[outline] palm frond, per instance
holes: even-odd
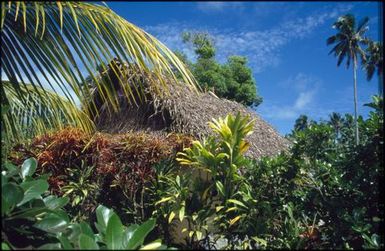
[[[150,73],[151,81],[157,90],[167,87],[163,76],[167,75],[175,77],[172,69],[179,71],[185,82],[190,87],[195,89],[196,85],[193,77],[183,64],[166,46],[144,31],[122,18],[107,7],[92,3],[78,2],[9,2],[9,4],[2,3],[1,22],[1,36],[3,57],[1,67],[8,79],[13,83],[20,83],[25,86],[27,82],[37,87],[43,88],[47,86],[55,90],[60,89],[64,96],[74,103],[73,94],[78,98],[90,95],[90,90],[82,85],[87,77],[96,78],[94,74],[98,65],[105,69],[107,62],[116,57],[122,61],[137,63],[145,73]],[[103,98],[107,102],[111,104],[115,110],[119,109],[115,91],[111,88]],[[119,78],[119,82],[126,96],[133,96],[137,89],[123,84]],[[21,93],[20,84],[12,84],[15,91]],[[97,88],[104,90],[103,83],[98,83]]]
[[[356,30],[356,33],[363,34],[367,29],[367,25],[369,21],[369,18],[368,17],[364,17],[359,23]]]
[[[336,35],[332,35],[334,36],[329,37],[326,42],[328,46],[329,45],[334,44],[337,40],[337,39]]]
[[[72,103],[57,94],[29,84],[20,86],[20,90],[16,91],[13,86],[9,81],[2,81],[1,84],[3,93],[8,97],[6,101],[2,100],[2,106],[8,106],[9,110],[2,114],[2,125],[5,131],[4,140],[9,145],[37,135],[45,133],[52,129],[61,129],[67,126],[73,126],[81,128],[86,132],[91,132],[94,128],[93,123],[85,113],[80,110]],[[19,99],[18,95],[20,91],[24,97],[24,103]],[[44,98],[40,97],[44,94]]]

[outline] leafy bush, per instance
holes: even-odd
[[[52,173],[48,180],[51,192],[57,195],[73,195],[72,207],[67,207],[71,215],[86,219],[89,217],[89,210],[93,211],[97,204],[103,204],[114,209],[121,215],[124,222],[141,222],[150,217],[152,212],[148,210],[147,195],[144,191],[155,177],[152,166],[163,159],[168,158],[184,147],[189,145],[193,139],[189,136],[172,133],[165,136],[142,133],[132,133],[111,135],[99,133],[90,136],[75,128],[67,128],[56,133],[43,135],[34,139],[30,146],[17,146],[11,154],[10,160],[19,163],[28,157],[36,157],[40,164],[37,169],[38,174]],[[86,176],[84,170],[93,167]]]
[[[71,221],[66,212],[61,208],[69,202],[67,197],[61,198],[52,195],[44,196],[48,190],[47,175],[33,178],[37,165],[36,159],[30,158],[25,161],[20,169],[9,162],[2,167],[2,207],[1,211],[2,217],[2,248],[32,248],[37,246],[41,249],[126,249],[130,250],[139,248],[148,249],[167,248],[158,240],[144,246],[142,246],[147,235],[151,232],[155,225],[155,219],[151,219],[140,225],[132,225],[127,227],[122,224],[119,216],[110,209],[100,205],[96,210],[96,219],[95,226],[97,230],[97,234],[95,234],[92,228],[84,221],[77,223]]]

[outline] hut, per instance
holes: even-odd
[[[145,131],[149,133],[162,134],[173,132],[188,134],[199,139],[209,136],[213,133],[207,123],[214,118],[224,117],[230,113],[236,115],[237,111],[244,115],[248,115],[255,120],[253,134],[249,135],[247,139],[250,144],[250,147],[246,155],[257,159],[264,156],[272,156],[288,148],[289,142],[279,134],[276,130],[253,111],[243,105],[236,102],[217,97],[213,92],[207,92],[197,91],[170,77],[164,77],[168,88],[160,88],[157,93],[153,88],[159,88],[160,83],[155,83],[150,81],[143,75],[135,64],[121,63],[117,59],[109,64],[109,69],[103,73],[101,77],[109,77],[111,82],[118,81],[112,70],[112,67],[119,67],[120,71],[125,73],[124,75],[129,77],[124,79],[125,83],[132,85],[134,82],[143,86],[141,93],[142,102],[129,102],[125,96],[119,95],[120,110],[117,112],[110,112],[107,104],[101,103],[98,97],[98,93],[94,91],[93,98],[98,107],[98,115],[93,117],[98,130],[103,132],[114,133],[124,133],[130,131]],[[137,97],[135,101],[140,101]]]

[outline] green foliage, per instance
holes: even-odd
[[[209,125],[218,136],[217,138],[211,137],[206,140],[202,144],[198,141],[194,141],[192,147],[184,149],[184,153],[178,153],[179,158],[176,159],[183,165],[190,165],[202,169],[210,174],[220,193],[225,201],[231,197],[237,187],[234,181],[238,181],[242,179],[237,172],[245,163],[246,161],[243,155],[249,147],[249,143],[245,141],[245,137],[252,133],[253,121],[249,121],[249,117],[242,118],[239,112],[236,117],[229,115],[224,118],[225,119],[220,118],[217,120],[213,119],[213,122],[209,122]]]
[[[377,42],[369,41],[369,44],[365,51],[366,53],[366,59],[364,64],[364,68],[366,72],[367,80],[370,81],[374,75],[377,70],[377,76],[382,76],[383,72],[383,46],[381,42]]]
[[[247,106],[258,106],[262,101],[262,97],[258,95],[255,81],[253,78],[251,69],[247,65],[247,58],[240,56],[230,56],[225,64],[219,64],[215,58],[215,51],[216,51],[213,39],[208,33],[193,33],[187,32],[182,34],[184,43],[192,42],[197,58],[196,63],[189,62],[187,56],[180,52],[175,54],[187,65],[191,68],[194,76],[203,89],[213,91],[218,97],[222,97],[239,102]]]
[[[313,122],[287,136],[293,143],[290,150],[275,157],[265,157],[258,161],[243,158],[242,143],[249,130],[238,131],[247,120],[229,116],[210,124],[217,134],[215,138],[211,137],[201,142],[195,141],[191,148],[185,149],[184,153],[179,153],[177,160],[183,165],[187,165],[204,173],[201,177],[201,188],[193,187],[194,180],[190,174],[188,176],[191,182],[184,185],[190,192],[185,204],[186,218],[191,217],[193,224],[183,230],[193,237],[196,232],[202,233],[201,248],[217,247],[219,239],[226,242],[222,248],[240,249],[249,248],[287,248],[291,249],[314,248],[379,248],[384,246],[379,236],[379,224],[382,220],[383,203],[379,202],[379,192],[380,178],[383,174],[383,126],[382,97],[374,96],[372,104],[366,104],[374,109],[365,121],[361,116],[358,120],[362,143],[357,147],[352,133],[353,117],[347,113],[344,117],[336,113],[331,114],[329,121]],[[195,195],[197,199],[194,204],[198,206],[193,209],[189,202]],[[172,199],[166,201],[172,208]]]
[[[5,163],[2,167],[2,242],[2,248],[7,249],[12,248],[12,249],[24,247],[30,245],[26,248],[38,247],[42,249],[124,249],[132,250],[140,248],[145,249],[163,249],[167,248],[158,240],[143,246],[146,237],[155,228],[155,219],[150,219],[140,225],[132,225],[127,227],[122,224],[118,215],[110,209],[100,205],[96,210],[96,219],[95,226],[98,232],[95,234],[93,230],[87,223],[83,221],[79,223],[71,221],[66,212],[62,209],[70,200],[66,197],[59,198],[51,195],[45,196],[48,188],[47,175],[33,177],[37,164],[36,159],[31,158],[26,160],[20,168],[17,167],[10,163]]]

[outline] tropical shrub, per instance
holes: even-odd
[[[113,135],[98,133],[92,136],[87,135],[79,129],[73,128],[67,128],[58,132],[42,135],[33,139],[31,144],[26,146],[18,145],[10,152],[9,159],[17,164],[29,157],[36,157],[40,163],[37,168],[37,173],[41,174],[52,173],[48,179],[50,192],[60,196],[71,195],[73,207],[68,207],[69,212],[74,217],[88,217],[90,210],[94,209],[99,203],[115,209],[121,215],[124,222],[141,222],[150,217],[152,212],[149,203],[150,198],[144,189],[156,178],[152,166],[164,159],[169,158],[185,146],[189,145],[192,140],[190,136],[172,133],[165,136],[159,136],[143,133],[130,133]],[[90,169],[87,174],[85,169]]]
[[[70,201],[65,197],[61,198],[51,195],[46,195],[48,187],[47,175],[36,176],[35,171],[37,167],[37,161],[33,158],[28,158],[19,169],[9,162],[2,165],[2,206],[1,210],[2,218],[2,248],[30,248],[39,247],[39,249],[126,249],[130,250],[139,248],[148,249],[167,248],[158,240],[144,246],[142,246],[147,235],[151,232],[155,225],[155,219],[151,219],[140,225],[132,225],[127,227],[122,224],[119,216],[110,209],[100,205],[96,208],[96,219],[95,226],[97,230],[97,235],[93,230],[84,220],[79,223],[71,221],[66,212],[62,208]]]

